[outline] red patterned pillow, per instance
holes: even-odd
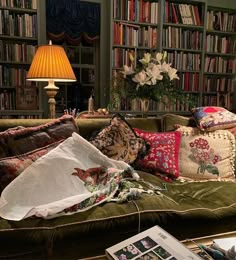
[[[154,174],[159,176],[164,177],[164,179],[168,180],[179,177],[179,168],[178,159],[179,161],[178,155],[180,146],[181,134],[175,134],[178,132],[159,132],[155,133],[151,132],[147,132],[140,129],[134,128],[136,134],[145,140],[150,146],[148,153],[143,159],[138,159],[135,163],[134,167],[137,169],[143,170]]]
[[[19,175],[29,166],[35,161],[39,158],[46,154],[60,144],[63,140],[62,140],[55,142],[46,146],[24,154],[12,157],[8,157],[0,159],[0,192],[13,180]]]

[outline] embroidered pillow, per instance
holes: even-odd
[[[134,168],[141,170],[146,171],[159,176],[164,177],[165,180],[176,178],[179,176],[179,167],[178,162],[179,158],[178,156],[180,144],[181,134],[178,132],[163,132],[159,133],[147,132],[140,129],[134,128],[136,134],[145,140],[150,147],[147,155],[142,159],[138,159],[134,164]]]
[[[17,129],[18,128],[8,130],[0,133],[0,158],[13,156],[29,152],[41,147],[43,147],[51,143],[64,139],[71,136],[73,132],[80,132],[75,122],[73,116],[66,115],[56,119],[55,119],[45,124],[40,125],[32,127],[28,127]]]
[[[64,140],[59,140],[61,141],[55,142],[46,146],[24,154],[12,157],[8,157],[0,159],[0,192],[14,179],[19,175],[30,165],[39,158],[41,157],[57,146],[59,146],[57,145],[63,141]]]
[[[219,129],[228,129],[236,126],[236,114],[233,113],[222,107],[210,106],[205,106],[207,107],[203,107],[193,108],[191,111],[194,118],[200,130],[207,131],[213,131]]]
[[[104,154],[110,158],[117,160],[121,160],[127,163],[131,163],[135,161],[137,157],[146,152],[146,145],[145,141],[137,136],[131,127],[121,115],[115,115],[110,122],[110,124],[99,132],[95,137],[90,139],[90,143],[94,145],[97,148]]]
[[[227,130],[217,130],[213,132],[203,133],[197,128],[195,128],[182,126],[176,130],[180,132],[182,136],[179,154],[179,158],[180,176],[183,177],[189,178],[192,180],[235,180],[234,171],[235,145],[235,139],[232,133]]]

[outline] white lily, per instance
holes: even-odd
[[[145,53],[143,58],[139,60],[143,65],[148,65],[151,60],[151,54],[149,53]]]
[[[161,75],[162,71],[160,70],[160,66],[158,65],[153,64],[153,65],[147,68],[147,74],[150,78],[151,84],[154,85],[156,84],[158,80],[162,80],[163,79],[163,75]]]
[[[177,70],[175,68],[171,68],[171,66],[168,71],[168,75],[171,81],[174,79],[179,79],[178,75],[177,74]]]
[[[133,69],[131,69],[133,68],[126,65],[125,66],[124,64],[122,73],[124,74],[124,78],[126,78],[127,75],[130,75],[134,73]]]
[[[141,70],[143,71],[141,71],[134,76],[133,81],[137,83],[141,86],[145,85],[147,81],[147,76],[145,72],[146,71]]]
[[[163,54],[161,53],[156,53],[155,60],[160,64],[162,60],[163,56]]]
[[[164,62],[163,62],[161,66],[161,70],[166,73],[168,73],[168,72],[171,68],[171,64]]]

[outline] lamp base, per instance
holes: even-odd
[[[44,88],[46,91],[47,95],[49,99],[48,98],[49,110],[49,118],[52,119],[56,118],[56,109],[55,111],[56,102],[55,97],[58,92],[59,88],[55,86],[54,81],[52,80],[50,81],[49,82],[48,86],[44,87]]]

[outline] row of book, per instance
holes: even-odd
[[[227,93],[225,92],[233,93],[234,87],[234,83],[232,78],[224,78],[205,77],[203,83],[203,92],[222,92]]]
[[[13,13],[10,11],[1,9],[0,12],[0,34],[12,36],[29,37],[37,37],[37,15],[35,14],[26,14],[28,13],[23,14]]]
[[[216,11],[211,10],[213,11],[207,11],[207,17],[206,26],[207,30],[216,30],[228,32],[235,32],[236,30],[236,14],[230,14],[226,12]]]
[[[125,23],[114,23],[113,42],[116,45],[123,45],[136,47],[139,46],[151,48],[156,48],[157,44],[157,29],[156,27],[146,26],[136,26],[131,24]]]
[[[206,37],[206,51],[209,52],[222,53],[226,53],[231,54],[236,53],[236,40],[232,39],[233,38],[219,36],[214,34],[215,35],[208,34]]]
[[[179,71],[183,70],[186,71],[199,71],[200,69],[200,54],[196,53],[192,53],[188,52],[186,53],[182,51],[179,51],[181,52],[174,50],[176,51],[170,52],[168,52],[167,59],[168,63],[170,63],[173,65],[171,66],[175,68]]]
[[[161,101],[158,102],[151,100],[149,102],[148,112],[167,112],[171,111],[182,112],[189,112],[190,110],[190,106],[189,102],[181,102],[177,100],[170,102],[169,101],[167,96],[164,96]],[[137,101],[138,102],[133,102],[133,101],[127,98],[122,98],[120,104],[120,110],[127,111],[137,112],[141,112],[141,103]],[[199,102],[199,94],[192,94],[188,93],[187,95],[186,93],[186,100],[190,98],[193,102],[194,105],[197,105]]]
[[[33,82],[27,81],[26,82],[27,70],[23,68],[16,68],[3,65],[0,65],[0,88],[2,87],[6,87],[13,86],[15,87],[19,85],[31,85],[32,83]]]
[[[199,31],[197,31],[187,30],[183,28],[175,27],[168,26],[168,27],[163,29],[163,45],[164,47],[177,48],[191,49],[198,50],[202,50],[203,46],[202,47],[203,37],[203,33]]]
[[[11,110],[16,109],[16,95],[15,91],[9,91],[5,90],[2,92],[0,92],[0,110]]]
[[[208,56],[205,59],[205,66],[204,70],[205,72],[214,73],[232,73],[232,74],[236,73],[236,59],[229,59],[221,57],[217,57],[213,56],[214,57]]]
[[[139,22],[143,22],[157,24],[158,22],[159,3],[157,2],[152,2],[144,0],[113,0],[113,15],[114,19],[125,20]]]
[[[19,114],[13,115],[4,115],[1,113],[1,109],[0,111],[0,119],[37,119],[42,118],[38,115],[33,115],[35,114],[29,115],[17,115]]]
[[[19,8],[36,9],[37,9],[37,0],[0,0],[0,6],[2,7]]]
[[[118,48],[114,48],[112,51],[112,57],[113,65],[112,63],[113,68],[120,68],[124,65],[130,66],[131,65],[130,54],[134,57],[136,57],[135,51],[133,50],[124,49]],[[136,59],[135,60],[136,62]]]
[[[204,95],[202,101],[202,106],[218,106],[223,107],[229,110],[233,109],[232,108],[233,101],[232,100],[232,95],[226,94],[221,94],[219,93],[215,95]]]
[[[21,44],[8,42],[1,40],[0,41],[0,59],[5,61],[22,62],[31,62],[34,55],[36,51],[36,46],[30,44],[22,43]]]
[[[199,73],[194,73],[186,72],[184,73],[180,72],[179,74],[178,72],[179,80],[177,81],[175,81],[176,86],[181,88],[183,90],[187,92],[199,92]]]
[[[169,23],[186,24],[191,25],[195,25],[199,26],[202,24],[201,19],[201,9],[200,7],[196,5],[187,4],[173,3],[175,2],[166,1],[165,3],[164,22]]]

